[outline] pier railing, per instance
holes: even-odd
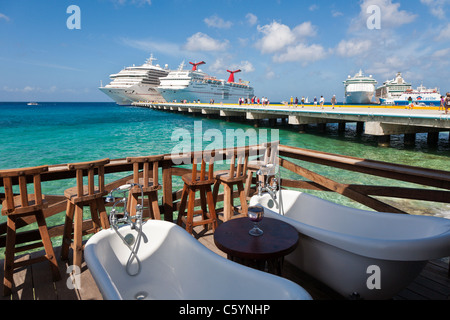
[[[381,200],[385,198],[396,198],[427,201],[429,207],[435,206],[439,203],[444,204],[450,203],[450,172],[357,158],[281,145],[279,145],[279,162],[281,173],[280,185],[284,188],[303,190],[334,192],[376,211],[409,214],[408,209],[391,201],[387,203]],[[184,165],[177,165],[182,158],[189,159],[193,156],[191,152],[177,157],[178,163],[173,156],[167,153],[159,163],[162,173],[162,190],[159,201],[161,213],[166,221],[175,221],[181,195],[180,175],[191,172],[191,167]],[[133,166],[124,159],[114,159],[105,168],[105,175],[114,177],[113,181],[107,184],[106,189],[110,191],[123,184],[132,177]],[[350,184],[345,182],[346,173],[367,175],[401,182],[400,186],[384,185]],[[75,178],[75,172],[67,169],[67,165],[54,165],[49,167],[49,171],[42,175],[42,182],[71,179]],[[64,216],[66,208],[66,200],[61,189],[61,195],[46,195],[50,207],[45,212],[46,218],[61,214],[61,222]],[[29,230],[17,234],[17,244],[39,240],[39,230]],[[216,154],[228,154],[232,152],[236,153],[250,148],[258,155],[264,155],[265,145],[240,148],[216,150]],[[317,172],[321,166],[342,170],[342,182]],[[49,224],[49,231],[52,238],[61,236],[63,231],[63,225],[53,225]],[[0,249],[5,246],[7,225],[3,222],[0,226]],[[20,228],[35,222],[24,217],[19,224]],[[256,192],[256,177],[253,177],[250,192]],[[4,200],[3,186],[0,180],[0,200]],[[92,223],[88,220],[83,223],[86,229],[90,228]],[[223,201],[223,194],[219,194],[218,202]],[[238,198],[238,192],[234,192],[233,198]],[[200,206],[200,200],[195,204]],[[353,181],[359,181],[356,177]]]

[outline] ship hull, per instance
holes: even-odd
[[[370,104],[374,95],[374,94],[373,90],[372,92],[361,91],[359,92],[347,92],[346,95],[346,103],[349,104]]]
[[[103,92],[120,105],[130,105],[134,102],[143,102],[141,101],[150,102],[155,102],[162,103],[167,102],[158,91],[153,87],[147,86],[137,85],[127,88],[104,87],[98,88]]]
[[[176,102],[185,101],[191,102],[210,103],[212,99],[216,103],[230,103],[237,104],[240,98],[246,98],[248,99],[254,96],[254,90],[250,88],[246,89],[232,88],[227,88],[223,90],[217,89],[211,86],[212,87],[190,87],[177,89],[160,87],[156,89],[167,102],[178,101]]]
[[[133,101],[128,98],[125,94],[126,89],[118,88],[114,88],[100,87],[99,90],[101,91],[113,100],[119,105],[125,106],[127,105],[131,105]]]
[[[380,98],[381,105],[382,104],[388,104],[396,106],[406,106],[410,105],[410,101],[406,100],[396,100],[384,99]],[[439,106],[440,104],[440,100],[412,100],[413,104],[418,105],[435,106]]]

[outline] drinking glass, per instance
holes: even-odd
[[[248,208],[248,218],[254,223],[254,227],[249,232],[250,235],[256,237],[263,235],[264,231],[259,228],[258,223],[263,219],[264,215],[264,208],[261,206],[254,206]]]

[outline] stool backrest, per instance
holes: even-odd
[[[266,143],[264,145],[266,148],[264,156],[264,163],[265,165],[270,164],[278,165],[278,157],[279,151],[278,149],[279,145],[279,141],[276,142]]]
[[[43,208],[43,200],[41,188],[41,173],[48,171],[48,166],[41,166],[29,168],[4,170],[0,171],[0,176],[3,180],[5,192],[6,209],[2,207],[2,212],[8,214],[21,213],[25,211],[39,210]],[[13,179],[18,179],[20,198],[20,204],[16,203],[15,202],[13,190]],[[27,187],[29,179],[32,179],[34,187],[34,203],[31,199],[28,193]]]
[[[193,152],[192,157],[193,162],[192,175],[192,181],[196,181],[198,176],[198,163],[201,163],[200,174],[199,181],[214,180],[214,171],[215,151],[205,151],[203,152]]]
[[[248,163],[250,151],[249,147],[245,147],[243,148],[236,148],[232,151],[227,152],[227,159],[230,159],[230,169],[229,176],[236,178],[246,178],[247,174],[248,167]]]
[[[159,186],[158,176],[159,162],[163,160],[165,156],[146,156],[144,157],[128,157],[127,162],[133,164],[133,181],[135,184],[139,184],[139,179],[140,171],[141,167],[142,169],[143,184],[142,185],[144,189],[150,187],[149,182],[150,177],[152,177],[153,183],[153,187]]]
[[[104,175],[105,173],[104,166],[110,162],[109,158],[101,160],[86,162],[68,164],[68,170],[76,170],[77,195],[78,199],[84,196],[84,186],[83,182],[84,172],[86,172],[88,183],[88,196],[91,196],[95,194],[95,170],[97,170],[98,179],[98,183],[97,185],[98,189],[98,193],[105,193],[105,182]]]

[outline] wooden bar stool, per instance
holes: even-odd
[[[279,145],[279,141],[275,142],[262,144],[265,149],[264,155],[262,159],[253,160],[248,162],[248,174],[247,179],[245,185],[245,192],[247,199],[251,197],[250,193],[253,176],[254,172],[255,173],[263,166],[270,164],[278,165],[278,159],[279,151],[278,149]],[[263,184],[265,183],[264,177],[257,177],[258,181]]]
[[[144,210],[144,218],[151,218],[159,221],[161,218],[158,202],[158,191],[163,187],[159,184],[158,173],[159,161],[163,160],[165,156],[148,156],[146,157],[128,157],[127,162],[133,164],[133,179],[126,182],[129,184],[133,183],[142,185],[144,197],[147,196],[149,200],[149,206],[148,210]],[[136,206],[138,202],[138,199],[141,195],[141,189],[138,187],[134,187],[130,192],[130,198],[128,211],[132,215],[136,215]],[[141,166],[142,168],[142,172],[140,172]]]
[[[239,217],[247,214],[248,206],[244,187],[244,183],[247,178],[247,171],[249,155],[249,148],[241,148],[241,150],[237,149],[227,154],[227,159],[230,159],[230,170],[219,171],[214,174],[216,179],[213,194],[215,205],[217,202],[217,198],[220,185],[224,186],[224,198],[223,221],[225,222],[232,219],[235,211],[234,207],[233,188],[236,185],[239,192],[239,196],[241,204],[241,211]]]
[[[14,284],[13,277],[14,269],[24,266],[39,262],[46,261],[50,263],[52,273],[54,282],[61,279],[53,247],[50,238],[43,210],[49,206],[41,191],[41,173],[49,171],[47,166],[39,166],[41,167],[7,170],[0,171],[0,178],[3,178],[5,193],[5,199],[2,204],[1,214],[7,217],[7,228],[5,252],[4,273],[4,296],[9,295]],[[16,249],[16,233],[18,226],[24,217],[34,217],[38,225],[40,236],[42,241],[37,243],[26,245]],[[21,262],[15,262],[15,252],[21,252],[43,246],[45,250],[45,255]],[[13,180],[18,179],[20,195],[14,197],[13,190]],[[34,194],[28,194],[27,185],[30,179],[34,186]]]
[[[98,161],[68,164],[68,170],[76,170],[76,187],[65,190],[64,194],[67,199],[67,204],[66,215],[61,253],[61,257],[64,261],[68,259],[69,247],[73,247],[73,264],[81,268],[82,254],[83,248],[82,239],[83,235],[99,232],[100,228],[109,229],[109,223],[104,203],[103,197],[107,195],[105,188],[104,171],[104,166],[110,162],[109,158]],[[92,229],[83,231],[83,206],[89,206],[92,220]],[[87,171],[87,185],[83,185],[83,173]],[[95,171],[97,171],[98,181],[97,187],[95,184]],[[73,244],[72,241],[72,229],[73,231]]]
[[[192,234],[194,226],[202,225],[211,225],[214,231],[217,227],[217,220],[212,192],[211,188],[215,181],[213,173],[214,167],[214,162],[215,152],[208,156],[201,152],[193,153],[193,164],[192,173],[186,174],[181,177],[184,183],[177,222],[178,225],[182,226],[183,221],[188,232]],[[201,211],[194,211],[195,207],[195,198],[196,190],[200,192]],[[197,164],[201,161],[201,169],[199,173],[197,170]],[[201,216],[200,220],[194,220],[194,216],[200,214]],[[186,205],[187,203],[187,214],[185,213]],[[208,162],[208,172],[207,169],[207,160]]]

